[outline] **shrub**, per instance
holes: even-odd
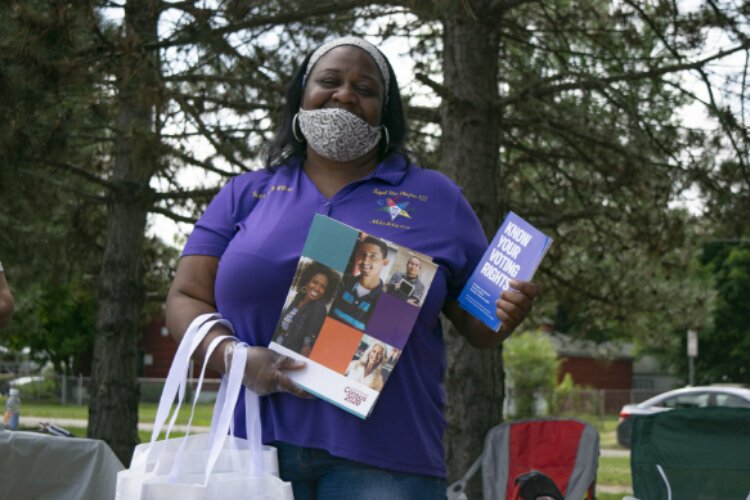
[[[542,407],[549,405],[549,397],[553,394],[556,384],[560,363],[549,337],[538,331],[514,335],[504,343],[503,359],[505,368],[509,381],[511,398],[515,409],[512,416],[519,418],[536,416],[542,411]]]

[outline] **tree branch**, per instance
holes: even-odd
[[[169,144],[162,144],[173,156],[175,156],[187,164],[195,166],[220,175],[223,177],[230,177],[236,175],[236,172],[221,169],[210,164],[208,162],[199,160],[190,155],[185,152],[178,149]],[[202,137],[203,137],[203,134],[198,134]]]
[[[158,206],[153,206],[150,208],[150,212],[160,214],[176,222],[191,224],[195,224],[198,219],[177,214],[165,208]]]
[[[411,119],[423,122],[439,124],[440,122],[440,118],[438,108],[423,106],[413,106],[407,105],[405,108],[406,115]]]
[[[743,149],[738,145],[732,131],[732,126],[728,124],[723,111],[721,110],[716,102],[713,90],[713,87],[705,71],[701,68],[699,72],[704,83],[709,96],[709,100],[711,104],[711,109],[715,111],[716,117],[721,125],[726,131],[727,136],[732,145],[743,171],[746,183],[750,184],[750,178],[748,178],[748,170]]]
[[[215,196],[218,192],[220,188],[206,188],[202,189],[199,189],[171,192],[159,192],[155,193],[154,198],[155,201],[168,200],[179,200],[201,198],[209,198]]]
[[[211,30],[212,34],[219,36],[260,27],[267,25],[278,25],[296,22],[309,22],[310,18],[334,14],[359,7],[367,7],[373,3],[368,0],[333,0],[328,2],[309,2],[302,4],[307,8],[292,9],[272,15],[260,16],[253,16],[248,20],[227,25],[221,28]],[[175,8],[183,11],[191,15],[196,19],[205,19],[211,17],[214,10],[195,7],[194,2],[184,2],[174,3],[162,2],[166,8]],[[183,36],[172,40],[146,45],[146,49],[166,48],[185,44],[194,43],[193,36]]]
[[[579,81],[554,85],[546,85],[546,82],[568,77],[572,75],[559,75],[527,86],[514,95],[507,96],[499,99],[497,106],[501,109],[513,103],[521,101],[531,95],[538,97],[573,90],[589,90],[601,87],[613,83],[627,81],[636,81],[644,79],[653,79],[671,73],[688,70],[700,70],[710,62],[750,48],[750,41],[722,51],[696,61],[670,65],[645,71],[620,74],[602,78],[583,78]]]
[[[92,194],[76,188],[52,178],[50,176],[46,176],[34,171],[25,170],[21,170],[21,174],[37,179],[42,182],[46,183],[77,195],[90,201],[101,203],[105,202],[107,198],[104,196]]]
[[[37,157],[36,160],[43,164],[47,165],[56,169],[66,171],[93,183],[112,191],[116,189],[116,185],[80,167],[67,163],[50,159],[48,158]]]
[[[218,152],[223,155],[226,160],[243,170],[248,170],[247,166],[243,163],[234,158],[233,152],[228,149],[226,145],[216,140],[206,124],[205,124],[198,111],[184,99],[180,98],[179,96],[175,96],[177,101],[185,113],[193,119],[195,125],[209,142],[216,150]]]
[[[469,103],[463,102],[458,98],[445,86],[431,79],[430,77],[423,73],[416,73],[414,76],[416,80],[432,89],[436,94],[444,100],[456,105],[470,105]]]
[[[505,13],[514,8],[524,4],[534,2],[539,0],[494,0],[490,5],[488,11],[494,13],[498,13],[501,15]]]

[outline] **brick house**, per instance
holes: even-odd
[[[176,351],[177,345],[166,328],[164,315],[157,315],[143,328],[143,335],[139,343],[139,356],[138,377],[166,379],[173,358]],[[207,370],[206,378],[219,378],[219,374],[211,370]],[[199,374],[201,367],[198,363],[194,363],[193,370],[196,378]]]

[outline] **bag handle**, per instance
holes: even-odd
[[[251,472],[257,475],[261,474],[263,470],[263,459],[262,430],[261,426],[259,397],[257,393],[245,388],[245,422],[247,439],[251,453]]]
[[[160,433],[163,425],[172,408],[177,390],[181,385],[180,379],[185,377],[185,372],[188,367],[188,361],[190,357],[192,349],[191,344],[199,329],[206,322],[221,317],[217,314],[207,314],[196,317],[190,324],[178,346],[171,364],[160,398],[151,439],[152,444]]]
[[[227,438],[231,421],[234,416],[234,410],[242,385],[247,357],[248,345],[239,341],[235,346],[235,350],[233,354],[232,359],[228,372],[225,376],[228,380],[225,398],[223,402],[215,431],[215,438],[211,443],[211,447],[205,471],[204,482],[204,486],[206,486],[220,453],[223,448]],[[252,461],[258,460],[262,460],[262,457],[252,455]],[[257,407],[254,411],[258,411]]]
[[[260,407],[259,396],[254,392],[245,388],[244,400],[245,410],[245,417],[246,439],[250,453],[251,461],[251,472],[260,475],[264,469],[264,464],[262,459],[263,453],[261,420],[260,419]],[[227,373],[223,378],[216,399],[212,418],[209,442],[213,443],[216,438],[221,413],[227,397]],[[230,428],[229,433],[235,436],[234,427],[234,418],[230,418]],[[231,407],[232,416],[236,407],[236,401],[237,397],[234,397],[235,405]],[[227,369],[231,369],[230,365]]]
[[[194,392],[194,396],[189,419],[186,428],[185,437],[190,435],[192,423],[194,416],[195,410],[202,388],[205,378],[205,373],[208,365],[208,361],[215,350],[221,342],[230,339],[236,339],[235,337],[227,335],[222,335],[213,339],[207,348],[196,388]],[[176,458],[170,470],[169,477],[172,478],[180,473],[180,462],[179,458],[182,454],[187,443],[185,438],[181,443],[176,455]],[[222,379],[221,387],[225,386],[225,381]],[[168,434],[171,430],[171,426],[167,430]]]
[[[223,377],[215,400],[210,427],[210,435],[209,442],[213,442],[216,436],[216,429],[217,431],[220,413],[226,399],[227,383],[230,366],[225,366],[226,371]]]
[[[153,446],[161,431],[177,396],[178,400],[168,427],[169,432],[173,427],[183,400],[187,383],[187,372],[192,355],[208,333],[215,326],[221,324],[233,331],[233,327],[227,320],[221,319],[221,315],[217,313],[210,313],[199,316],[192,321],[179,345],[168,374],[158,407],[150,442],[146,463],[150,457]]]
[[[235,336],[223,335],[213,338],[207,349],[203,365],[199,376],[198,383],[194,392],[194,396],[189,419],[187,425],[185,434],[189,435],[196,407],[205,378],[205,374],[208,365],[208,361],[215,350],[221,342],[232,339],[237,340]]]
[[[192,356],[209,331],[218,324],[222,324],[232,330],[231,324],[222,318],[217,312],[196,317],[190,325],[179,345],[171,366],[162,392],[151,438],[152,444],[161,432],[164,423],[174,403],[175,396],[178,396],[178,402],[170,420],[170,428],[173,426],[183,400],[187,383],[187,373]]]

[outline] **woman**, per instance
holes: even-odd
[[[288,86],[282,126],[268,147],[265,170],[245,173],[230,180],[206,209],[185,246],[167,302],[167,326],[178,341],[195,316],[217,310],[233,323],[237,337],[251,345],[244,384],[261,396],[263,440],[278,447],[281,477],[292,482],[296,498],[445,498],[445,462],[443,453],[445,348],[439,315],[442,311],[474,347],[489,348],[498,345],[528,314],[538,290],[532,283],[513,281],[497,302],[496,314],[504,323],[498,335],[460,308],[456,299],[488,245],[480,224],[458,186],[439,173],[410,164],[403,147],[407,129],[397,82],[392,68],[380,51],[364,40],[348,37],[323,44],[305,59]],[[303,369],[304,365],[267,350],[314,214],[323,213],[362,230],[432,256],[438,268],[409,339],[370,416],[363,421],[326,402],[310,397],[290,380],[286,371]],[[223,373],[226,341],[211,357],[209,365]],[[202,353],[212,338],[229,332],[218,326],[203,343]],[[242,429],[243,405],[239,405],[237,428]],[[411,203],[404,209],[401,196]]]
[[[317,262],[311,262],[303,271],[299,279],[297,293],[291,302],[282,313],[274,337],[277,342],[294,351],[307,356],[322,326],[327,314],[326,305],[330,300],[336,288],[338,281],[337,275],[327,267]]]
[[[384,380],[382,373],[382,369],[386,356],[386,349],[384,344],[378,342],[372,344],[363,354],[358,360],[353,360],[349,365],[345,374],[348,377],[377,391],[379,391],[383,388]]]

